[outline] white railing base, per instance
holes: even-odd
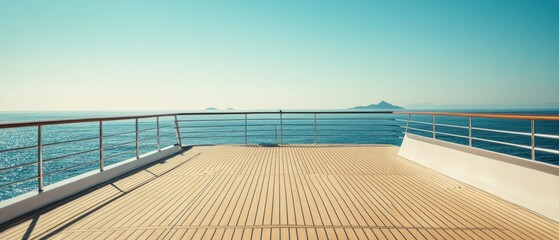
[[[442,141],[411,134],[406,134],[398,154],[403,157],[437,171],[506,200],[524,207],[559,222],[559,209],[557,202],[559,195],[557,188],[559,184],[559,166],[539,162],[462,145]]]

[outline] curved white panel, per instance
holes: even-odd
[[[438,171],[451,177],[524,207],[559,222],[559,167],[552,165],[470,147],[441,141],[410,134],[406,134],[399,151],[399,155],[410,160]]]

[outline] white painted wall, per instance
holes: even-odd
[[[410,160],[438,171],[451,177],[524,207],[559,222],[559,167],[552,165],[470,147],[441,141],[410,134],[406,134],[399,151],[399,155]]]
[[[104,172],[95,171],[89,172],[61,182],[45,187],[43,193],[33,192],[2,202],[0,206],[0,224],[4,223],[47,205],[63,199],[92,187],[110,180],[133,170],[173,155],[181,151],[181,148],[177,146],[171,146],[158,151],[151,152],[143,155],[138,159],[131,159],[112,165],[106,166]]]

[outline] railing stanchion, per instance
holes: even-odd
[[[280,135],[281,145],[285,144],[284,143],[283,138],[283,116],[282,116],[283,114],[281,110],[279,111],[280,119]]]
[[[277,131],[277,124],[274,125],[274,130],[275,144],[277,145],[278,144]]]
[[[434,139],[436,139],[436,115],[432,115],[432,134],[433,132],[432,137]]]
[[[531,121],[531,160],[535,160],[535,121],[533,118]]]
[[[135,121],[135,131],[136,135],[135,139],[136,147],[136,157],[138,160],[140,155],[139,146],[139,127],[138,118],[136,118]]]
[[[314,143],[316,146],[317,142],[317,115],[318,114],[314,113]]]
[[[158,117],[156,117],[156,121],[157,135],[157,150],[160,151],[161,151],[160,138],[160,120],[159,122],[160,118]]]
[[[42,130],[42,125],[38,125],[38,190],[39,192],[43,192],[44,188],[43,189],[44,185],[43,178],[44,178],[43,173],[43,149]]]
[[[99,150],[100,158],[99,163],[100,171],[104,171],[104,154],[103,131],[103,121],[99,121],[99,138],[100,152]]]
[[[244,121],[245,119],[244,124],[244,129],[245,141],[245,145],[248,145],[248,141],[247,128],[247,115],[245,112],[244,117],[245,117]]]
[[[182,148],[182,141],[180,133],[180,128],[178,120],[177,115],[174,115],[175,122],[175,126],[176,132],[177,142],[180,148],[181,146]]]
[[[469,146],[472,147],[472,117],[470,117],[472,116],[468,117],[468,134]]]

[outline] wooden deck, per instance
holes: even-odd
[[[398,147],[390,146],[305,146],[272,147],[250,146],[217,146],[195,147],[180,155],[146,168],[37,214],[1,230],[0,239],[42,238],[65,239],[310,239],[548,239],[559,239],[559,224],[496,197],[397,156]]]

